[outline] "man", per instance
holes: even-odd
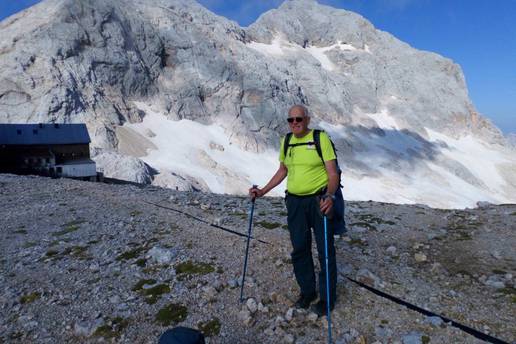
[[[312,236],[311,231],[313,227],[321,270],[319,274],[319,301],[312,309],[320,316],[326,314],[326,288],[324,234],[323,214],[331,217],[334,195],[339,185],[339,176],[337,172],[335,152],[326,133],[320,132],[320,143],[324,165],[316,150],[313,137],[313,130],[308,128],[310,121],[307,109],[301,105],[295,105],[289,110],[287,120],[292,134],[286,155],[284,151],[285,138],[282,139],[280,150],[280,165],[277,171],[267,184],[262,188],[252,188],[248,191],[252,197],[262,197],[279,184],[287,177],[287,190],[286,203],[288,214],[288,227],[293,250],[291,254],[295,276],[301,292],[295,307],[307,309],[317,297],[314,267],[311,247]],[[328,232],[328,248],[330,291],[330,309],[333,310],[336,298],[336,262],[333,233]],[[328,230],[332,227],[328,225]]]

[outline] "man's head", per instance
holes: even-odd
[[[295,105],[290,108],[287,120],[290,128],[293,134],[297,137],[301,137],[307,134],[309,130],[308,127],[310,121],[310,117],[308,115],[308,111],[306,107],[302,105]]]

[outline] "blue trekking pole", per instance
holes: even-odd
[[[249,216],[249,223],[247,240],[245,258],[243,272],[243,273],[240,296],[240,302],[243,302],[243,291],[245,282],[245,278],[247,266],[248,256],[249,247],[251,235],[252,226],[252,222],[254,210],[255,201],[255,197],[253,197],[251,201],[251,206]],[[257,187],[257,185],[253,185],[253,189]]]
[[[324,215],[324,231],[325,249],[325,253],[326,287],[326,294],[327,310],[328,332],[328,343],[332,343],[331,323],[330,304],[330,300],[329,273],[328,252],[327,219],[326,215]]]

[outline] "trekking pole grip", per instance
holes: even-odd
[[[258,188],[258,185],[254,184],[252,185],[252,189],[254,189]],[[256,198],[256,196],[253,196],[251,201],[254,203]]]

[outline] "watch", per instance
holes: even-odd
[[[335,195],[327,193],[324,197],[327,198],[325,197],[329,197],[333,200],[331,201],[335,201],[335,197],[336,199]]]

